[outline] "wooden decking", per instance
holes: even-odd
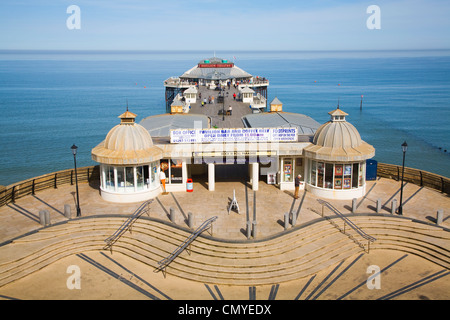
[[[190,113],[201,114],[208,116],[211,120],[211,127],[226,128],[243,128],[244,126],[242,121],[242,117],[252,112],[249,107],[249,103],[244,103],[240,101],[234,100],[233,95],[235,92],[238,97],[238,90],[231,86],[230,89],[226,88],[224,95],[224,101],[219,103],[219,90],[211,90],[204,86],[199,86],[199,93],[201,93],[201,100],[197,98],[197,102],[191,105]],[[232,115],[227,115],[226,113],[230,105],[232,108]],[[208,103],[209,97],[214,97],[214,102]],[[201,103],[205,97],[206,99],[206,104],[202,107]],[[222,115],[222,110],[225,110],[225,115]]]

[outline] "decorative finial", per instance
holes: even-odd
[[[126,100],[127,105],[126,103],[127,108],[126,111],[128,111],[128,99],[126,99]]]

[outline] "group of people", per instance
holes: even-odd
[[[212,104],[210,103],[214,104],[215,99],[214,96],[209,96],[208,99],[204,98],[201,103],[202,107],[207,104]],[[201,93],[199,93],[199,98],[201,101]]]

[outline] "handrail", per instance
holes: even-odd
[[[197,236],[210,227],[210,225],[219,217],[215,216],[211,218],[210,218],[202,223],[202,225],[200,226],[192,233],[170,254],[165,258],[158,262],[159,266],[154,270],[154,272],[158,272],[163,270],[164,276],[166,276],[164,272],[168,265],[183,251],[197,238]]]
[[[346,217],[338,210],[332,205],[328,202],[321,199],[317,199],[318,202],[324,206],[328,207],[331,210],[346,223],[361,236],[365,239],[371,242],[373,242],[377,239],[367,234],[363,231],[350,220]]]
[[[103,249],[105,250],[109,248],[112,250],[112,245],[122,236],[125,231],[130,230],[131,233],[131,228],[134,223],[141,215],[145,213],[149,216],[149,206],[153,201],[153,199],[145,201],[141,204],[129,218],[125,221],[123,223],[113,234],[103,241],[107,243]]]

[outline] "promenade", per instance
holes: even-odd
[[[313,276],[274,285],[263,285],[254,287],[215,285],[183,279],[169,275],[165,279],[161,273],[156,274],[146,265],[118,252],[111,254],[107,251],[91,251],[66,257],[34,273],[0,288],[0,299],[201,299],[278,299],[301,300],[315,297],[319,299],[375,299],[385,296],[394,299],[450,299],[450,286],[446,270],[429,261],[413,255],[393,250],[374,250],[367,254],[359,254],[336,265],[325,267]],[[194,182],[194,193],[179,192],[161,195],[150,205],[150,216],[168,221],[170,208],[176,211],[176,224],[187,227],[186,220],[189,211],[193,214],[196,227],[209,217],[218,216],[213,229],[213,237],[246,241],[245,229],[246,221],[245,183],[237,182],[217,182],[215,192],[208,191],[203,182]],[[0,208],[0,243],[41,228],[38,214],[40,210],[49,210],[52,224],[66,220],[63,214],[64,205],[69,203],[74,217],[75,213],[75,187],[69,185],[42,191],[33,196],[27,196]],[[281,191],[274,186],[261,181],[260,188],[256,193],[256,217],[258,224],[257,238],[261,239],[284,232],[283,216],[285,212],[298,211],[297,225],[305,224],[320,217],[321,206],[311,194],[301,191],[299,200],[294,201],[292,192]],[[434,224],[438,208],[444,210],[443,226],[450,229],[450,198],[446,195],[430,189],[408,183],[404,184],[404,216]],[[381,213],[390,214],[390,200],[399,199],[400,182],[380,177],[377,181],[367,181],[366,196],[358,200],[357,213],[375,213],[377,199],[382,199]],[[141,204],[112,204],[101,199],[97,186],[83,183],[79,187],[82,216],[109,214],[131,214]],[[368,290],[365,284],[368,275],[366,270],[369,265],[377,265],[390,271],[383,274],[382,290]],[[68,275],[66,271],[68,265],[78,265],[82,271],[82,290],[68,290],[66,284]],[[350,214],[351,201],[334,201],[329,201],[344,214]],[[235,189],[241,213],[233,211],[228,214],[228,205]],[[250,219],[253,219],[254,202],[253,193],[248,187],[249,211]],[[332,275],[337,276],[338,267],[341,272],[335,286],[322,284]],[[395,292],[400,288],[405,288],[401,294]]]

